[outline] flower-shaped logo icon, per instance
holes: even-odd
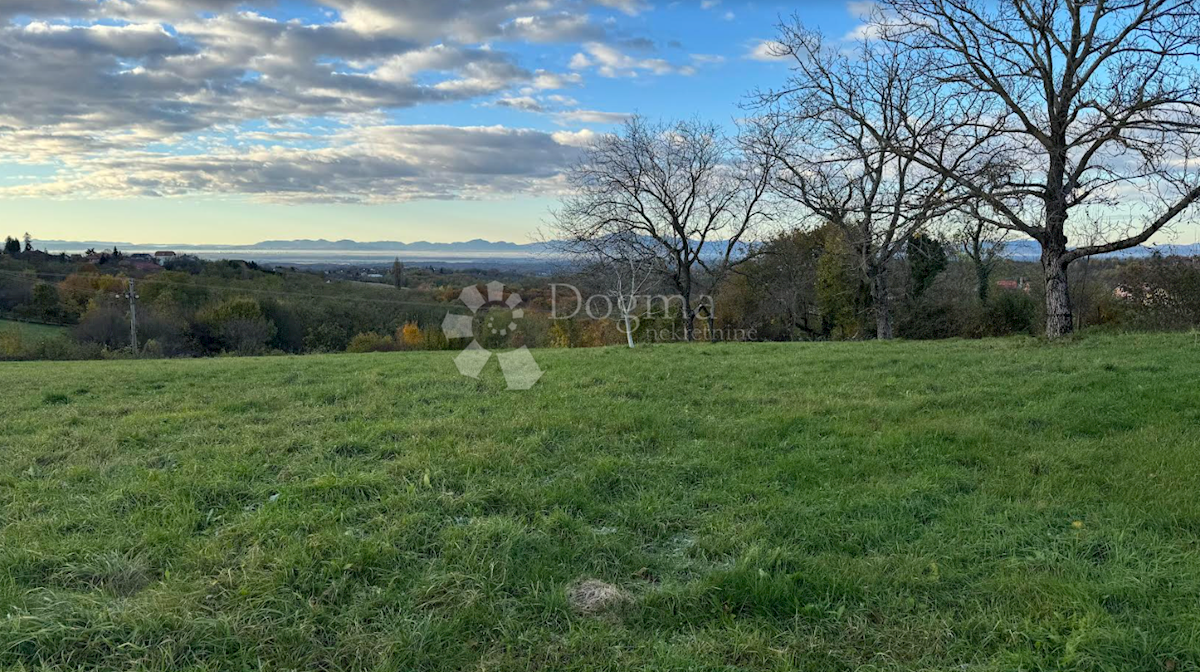
[[[523,301],[518,294],[512,293],[505,299],[503,282],[492,282],[487,285],[486,297],[474,286],[463,288],[459,299],[471,310],[471,315],[448,314],[443,322],[443,332],[448,339],[472,339],[470,343],[455,359],[456,366],[462,375],[477,379],[493,354],[481,345],[475,336],[475,319],[483,307],[489,304],[502,304],[511,311],[511,320],[506,324],[497,324],[494,317],[489,317],[484,325],[492,334],[506,336],[518,330],[517,321],[524,317],[524,310],[517,308]],[[543,373],[526,346],[517,350],[496,354],[509,390],[529,390],[540,379]]]

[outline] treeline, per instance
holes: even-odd
[[[191,357],[226,355],[296,354],[384,349],[435,349],[448,347],[440,323],[464,284],[474,284],[477,276],[432,269],[408,269],[404,283],[369,283],[326,280],[323,274],[262,268],[255,264],[237,261],[208,261],[183,256],[161,267],[140,265],[127,255],[108,255],[109,261],[102,265],[71,257],[21,249],[0,258],[0,316],[66,327],[66,336],[56,339],[30,338],[13,329],[0,344],[0,356],[9,359],[82,359],[129,356],[133,353],[129,291],[133,280],[137,320],[138,356]]]
[[[876,332],[874,297],[836,227],[824,227],[815,230],[787,232],[770,241],[725,284],[716,300],[718,325],[753,330],[759,340],[827,340],[873,338]],[[887,274],[897,337],[912,339],[972,338],[1040,334],[1046,316],[1040,264],[1000,258],[983,273],[977,261],[959,246],[922,234],[910,240],[906,253],[892,260]],[[1200,259],[1156,254],[1146,259],[1129,260],[1090,258],[1071,268],[1071,294],[1076,329],[1178,330],[1200,328]]]
[[[459,298],[462,288],[499,279],[524,298],[519,319],[506,306],[488,306],[475,316],[475,338],[484,348],[541,347],[588,347],[625,344],[628,338],[619,310],[593,317],[560,297],[556,316],[549,287],[557,280],[578,286],[583,297],[603,295],[609,279],[592,268],[577,268],[555,279],[424,268],[405,269],[402,283],[389,276],[378,283],[334,281],[319,273],[263,268],[253,263],[179,258],[162,267],[139,267],[117,253],[105,265],[20,248],[0,256],[0,317],[64,326],[55,338],[14,324],[0,330],[0,359],[92,359],[132,357],[129,287],[133,279],[140,357],[176,357],[459,349],[467,342],[445,338],[441,325],[448,312],[467,313]],[[875,297],[838,227],[781,233],[753,250],[748,260],[713,284],[698,310],[698,340],[850,340],[876,337]],[[921,234],[890,262],[888,292],[899,338],[924,339],[1038,334],[1044,317],[1038,264],[995,257],[984,270],[965,247]],[[1077,328],[1157,330],[1200,328],[1200,259],[1156,256],[1138,261],[1092,258],[1074,267],[1071,282]],[[688,328],[680,301],[634,305],[631,333],[637,343],[687,340]],[[650,284],[640,288],[647,293],[670,293],[670,285]],[[699,273],[699,285],[711,280]]]

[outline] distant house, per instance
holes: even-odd
[[[1030,292],[1030,286],[1024,277],[1014,280],[999,280],[996,284],[999,288],[1008,290]]]
[[[177,257],[177,254],[173,251],[156,251],[154,254],[154,260],[161,265]]]

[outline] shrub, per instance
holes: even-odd
[[[991,337],[1024,334],[1031,335],[1036,333],[1038,321],[1038,306],[1033,297],[1023,291],[1009,290],[1003,290],[993,293],[988,302],[977,314],[976,323],[968,329],[969,335],[976,337]]]
[[[25,346],[20,332],[15,329],[4,329],[0,331],[0,358],[7,359],[22,359],[25,351]]]
[[[210,349],[241,354],[259,354],[265,352],[269,343],[275,334],[275,325],[265,318],[258,302],[251,298],[234,298],[202,309],[196,316],[197,331],[201,341]]]
[[[396,341],[406,349],[417,349],[422,346],[423,336],[420,328],[415,322],[408,322],[398,331]]]
[[[71,360],[101,359],[104,346],[96,343],[77,343],[63,336],[30,339],[23,336],[19,330],[9,329],[1,329],[0,334],[0,360],[56,360],[60,361]]]
[[[352,353],[385,352],[397,350],[397,343],[391,338],[385,335],[374,332],[366,332],[358,334],[352,338],[346,350],[347,352]]]
[[[1118,293],[1120,301],[1117,305],[1130,325],[1136,328],[1154,330],[1186,329],[1200,324],[1200,262],[1193,258],[1167,257],[1156,256],[1147,260],[1133,262],[1121,268],[1118,277],[1119,282]]]
[[[95,343],[114,349],[129,346],[130,329],[127,308],[110,297],[99,297],[90,303],[80,322],[73,329],[75,337],[78,341]]]
[[[574,323],[570,320],[562,319],[553,321],[549,331],[549,346],[553,348],[571,348],[574,344]]]
[[[141,349],[140,356],[144,358],[150,358],[155,359],[165,357],[165,352],[161,342],[152,338],[145,342]]]
[[[451,344],[444,334],[440,326],[432,326],[422,330],[422,349],[429,350],[445,350],[451,348]]]
[[[338,352],[346,349],[349,341],[346,330],[337,325],[329,323],[321,323],[309,328],[303,339],[304,347],[310,352]]]
[[[962,334],[962,325],[952,304],[945,302],[928,300],[928,296],[923,298],[914,304],[911,310],[902,316],[896,327],[896,334],[904,338],[920,340],[952,338]]]

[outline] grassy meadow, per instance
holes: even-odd
[[[61,337],[66,335],[68,331],[67,327],[58,326],[12,320],[0,319],[0,334],[8,332],[16,333],[22,338],[34,340],[42,340]]]
[[[459,377],[449,352],[238,359],[0,364],[0,665],[6,669],[297,670],[1195,670],[1200,669],[1200,344],[1193,335],[1084,336],[1060,345],[1030,339],[935,342],[710,345],[535,352],[546,376],[531,392],[508,392],[493,361],[481,382]],[[572,588],[592,578],[613,586],[621,597],[590,613],[571,602]]]

